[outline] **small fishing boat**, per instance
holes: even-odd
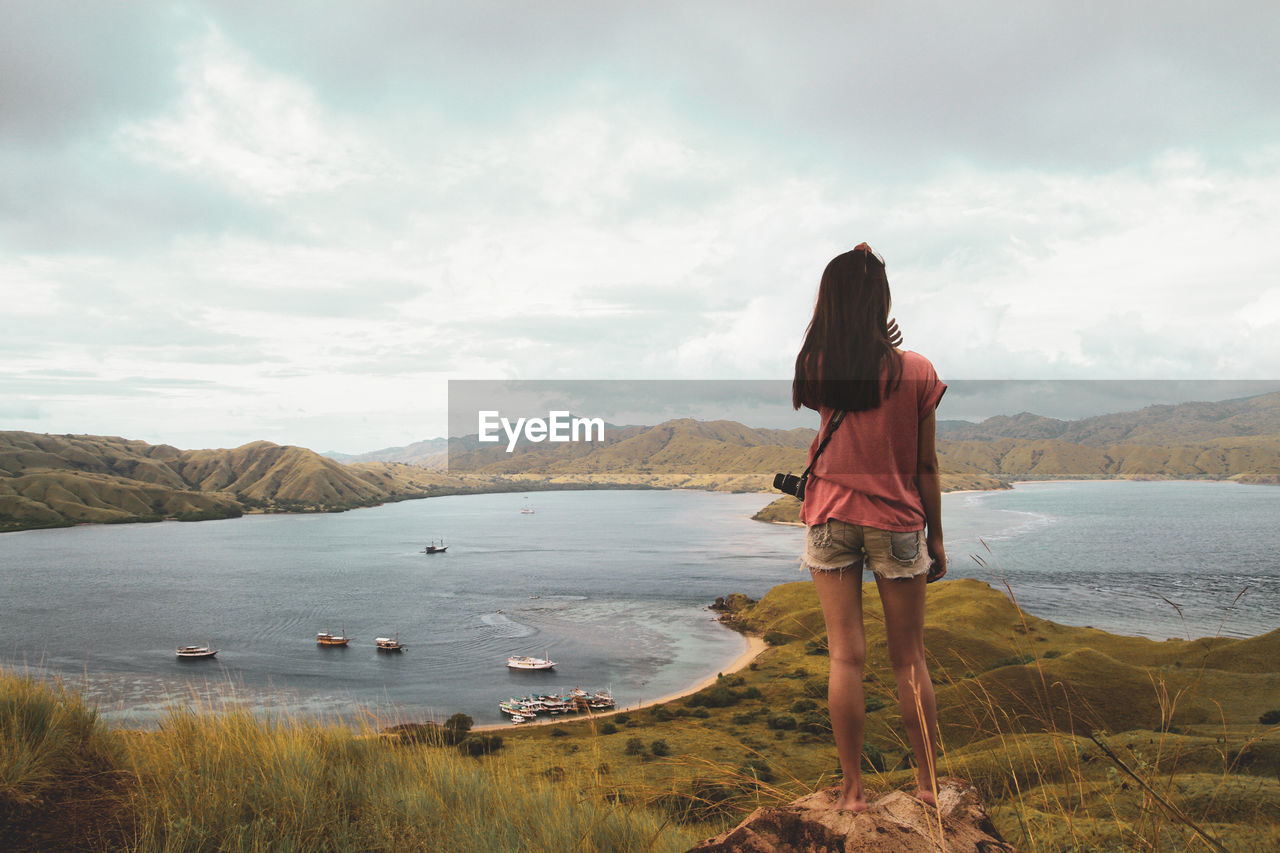
[[[442,539],[437,546],[435,539],[425,547],[422,553],[429,554],[442,553],[446,551],[448,546],[444,545]]]
[[[557,663],[546,658],[541,658],[526,656],[510,656],[507,661],[507,666],[512,669],[523,670],[551,670]]]
[[[394,638],[382,637],[375,638],[375,643],[378,651],[395,652],[400,652],[406,647],[398,641],[398,632]]]
[[[217,654],[217,650],[212,649],[208,646],[185,645],[177,648],[176,653],[177,657],[181,659],[191,659],[212,658]]]
[[[316,641],[318,645],[325,646],[347,646],[352,638],[344,635],[335,635],[329,632],[322,632],[317,634]]]
[[[535,514],[535,512],[531,507],[526,506],[521,509],[521,514]]]

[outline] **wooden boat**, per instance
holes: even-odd
[[[435,544],[435,540],[432,540],[432,543],[427,545],[424,549],[422,553],[428,554],[441,553],[447,551],[447,546],[443,545],[443,540],[441,540],[439,545]]]
[[[557,663],[546,658],[540,658],[525,656],[510,656],[507,661],[507,666],[512,669],[523,670],[551,670]]]
[[[400,652],[406,647],[398,641],[398,632],[394,638],[382,637],[375,638],[375,643],[378,651],[395,652]]]
[[[201,646],[187,645],[177,648],[176,653],[177,657],[181,659],[193,659],[212,658],[217,654],[217,650],[212,649],[208,646]]]
[[[329,632],[322,632],[317,634],[316,641],[318,645],[325,646],[347,646],[352,638],[341,635],[335,635]]]

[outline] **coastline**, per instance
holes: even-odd
[[[728,675],[744,669],[760,655],[769,646],[761,637],[745,634],[740,634],[747,642],[747,648],[725,668],[687,687],[651,700],[645,700],[632,705],[598,713],[578,714],[566,717],[553,717],[546,719],[537,719],[524,723],[497,723],[474,726],[471,731],[497,731],[517,729],[589,719],[599,719],[623,713],[627,713],[670,702],[683,697],[691,695],[714,684],[720,675]]]
[[[1022,482],[1032,483],[1037,482],[1058,482],[1056,481],[1011,481],[1007,488],[978,489],[974,488],[965,489],[943,490],[942,495],[949,495],[975,493],[985,493],[1012,490],[1017,483]],[[752,516],[752,520],[763,523],[784,526],[798,527],[802,528],[806,526],[803,522],[777,519],[766,519],[757,517],[763,509]],[[771,493],[763,492],[761,494],[766,496]],[[774,495],[775,501],[778,496]]]

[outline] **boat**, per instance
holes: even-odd
[[[617,704],[608,690],[599,690],[591,693],[576,687],[572,691],[562,694],[540,694],[531,696],[515,697],[499,701],[499,709],[516,723],[518,718],[529,721],[544,715],[555,716],[580,713],[590,713],[614,709]]]
[[[375,638],[375,643],[378,651],[396,652],[400,652],[406,647],[398,641],[398,632],[394,638],[384,637],[379,637]]]
[[[539,710],[546,710],[538,703],[532,702],[526,698],[518,699],[512,698],[499,703],[500,710],[505,713],[511,716],[522,716],[528,719],[533,718]]]
[[[541,658],[526,656],[510,656],[507,660],[507,666],[512,669],[523,670],[551,670],[557,663],[546,658]]]
[[[428,554],[441,553],[447,551],[447,546],[443,545],[443,540],[441,540],[439,545],[435,544],[435,540],[431,540],[433,541],[425,547],[422,553]]]
[[[177,657],[181,659],[191,659],[212,658],[217,654],[217,650],[212,649],[208,646],[185,645],[177,648],[176,653]]]
[[[521,514],[535,514],[535,512],[531,507],[526,506],[521,509]]]
[[[335,635],[329,632],[322,632],[317,634],[316,639],[317,644],[323,646],[339,646],[346,647],[352,638],[344,635]]]

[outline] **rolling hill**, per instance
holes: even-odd
[[[334,511],[432,495],[531,489],[637,487],[769,492],[774,472],[802,470],[813,430],[755,429],[733,421],[699,421],[685,418],[650,426],[613,427],[602,442],[522,444],[509,454],[503,445],[480,444],[474,436],[447,440],[437,439],[339,461],[303,448],[258,441],[232,449],[185,450],[116,437],[0,432],[0,531],[74,524],[233,517],[247,511]],[[1008,488],[1008,481],[1042,479],[1205,479],[1280,484],[1280,393],[1237,400],[1151,408],[1066,422],[1025,413],[975,424],[951,421],[940,424],[938,446],[945,490]],[[795,520],[794,504],[782,499],[760,513],[764,520]]]
[[[259,441],[233,449],[183,451],[173,447],[114,437],[83,435],[50,435],[12,431],[0,433],[0,530],[169,519],[190,520],[235,517],[247,510],[280,511],[334,511],[476,487],[458,482],[442,482],[442,476],[413,466],[379,463],[344,465],[302,448]]]

